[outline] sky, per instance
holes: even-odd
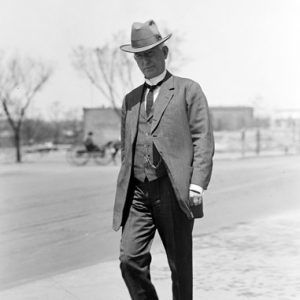
[[[0,50],[7,55],[28,56],[45,61],[53,67],[54,73],[41,92],[36,97],[30,110],[31,114],[41,114],[45,116],[54,102],[59,102],[64,109],[81,109],[85,107],[108,105],[99,92],[72,67],[71,60],[72,49],[79,45],[95,47],[100,47],[111,39],[112,35],[122,30],[129,34],[123,44],[129,43],[132,23],[154,19],[160,28],[165,26],[182,39],[181,50],[187,62],[177,71],[176,75],[190,78],[200,83],[210,106],[253,105],[262,110],[291,109],[300,109],[300,1],[296,0],[164,0],[140,1],[134,0],[25,0],[0,0]],[[141,75],[135,79],[136,86],[144,81]]]

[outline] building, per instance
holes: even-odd
[[[100,108],[84,108],[83,127],[84,125],[84,136],[87,136],[88,132],[92,131],[95,143],[101,145],[111,140],[120,139],[120,111],[110,108],[98,107]],[[252,127],[254,123],[253,108],[251,107],[236,106],[226,107],[216,106],[218,107],[210,107],[210,111],[212,119],[214,130],[230,130],[232,131]]]
[[[98,107],[100,108],[83,108],[83,123],[84,137],[86,137],[89,131],[93,132],[93,136],[94,142],[98,145],[102,145],[109,141],[113,140],[120,139],[120,111],[110,108]]]
[[[210,108],[210,112],[212,119],[213,127],[215,131],[227,130],[231,131],[245,129],[243,128],[248,128],[253,127],[254,123],[254,111],[253,107],[239,106],[214,106]]]
[[[272,117],[272,127],[286,129],[300,128],[300,109],[278,109],[273,112]]]

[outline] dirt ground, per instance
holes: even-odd
[[[275,300],[299,299],[300,293],[300,210],[263,218],[250,222],[242,222],[233,226],[230,226],[212,234],[208,234],[194,239],[194,289],[195,299],[230,300],[236,299]],[[153,270],[155,280],[161,283],[170,281],[164,254],[160,252],[156,257],[155,266]],[[167,297],[171,300],[171,293]]]
[[[296,210],[248,222],[244,222],[218,230],[215,233],[194,237],[194,299],[223,300],[295,300],[299,299],[300,289],[300,210]],[[130,298],[120,274],[118,260],[113,260],[33,282],[0,292],[0,298],[8,300],[54,300],[91,300],[100,299],[125,300]],[[164,252],[161,246],[154,249],[151,272],[153,281],[156,287],[160,299],[166,300],[172,299],[170,273]]]
[[[233,299],[294,299],[295,295],[300,294],[296,279],[299,278],[298,266],[299,256],[299,208],[300,156],[287,156],[285,157],[266,157],[231,160],[216,160],[213,177],[209,190],[205,195],[205,218],[196,222],[194,233],[195,245],[195,294],[215,293],[214,299]],[[108,263],[100,263],[117,259],[120,234],[111,231],[111,220],[115,183],[118,170],[118,166],[99,167],[91,164],[84,167],[75,167],[53,158],[29,162],[20,165],[8,164],[1,165],[0,172],[0,289],[5,289],[87,267],[104,268]],[[168,267],[164,259],[159,238],[154,245],[155,256],[153,266],[154,280],[158,280],[158,286],[168,279]]]

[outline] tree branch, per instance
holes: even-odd
[[[17,127],[11,115],[7,106],[7,100],[2,98],[1,99],[2,105],[5,113],[10,124],[14,132],[17,130]]]

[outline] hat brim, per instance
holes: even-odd
[[[169,39],[172,35],[173,34],[170,34],[168,35],[162,39],[155,43],[144,47],[134,48],[130,45],[132,44],[121,45],[120,48],[121,50],[126,52],[133,53],[143,52],[153,48],[159,45]]]

